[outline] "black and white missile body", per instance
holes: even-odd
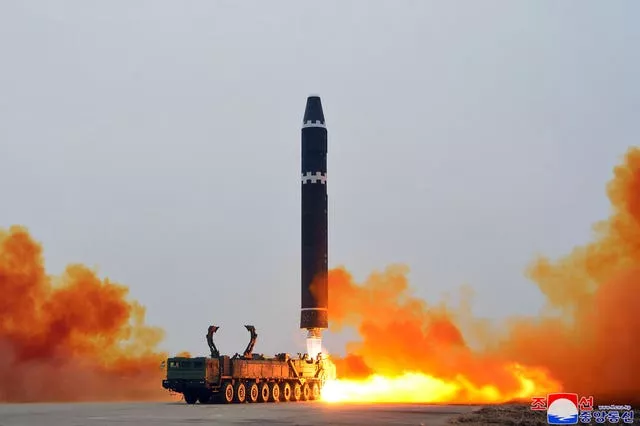
[[[301,211],[301,311],[300,328],[308,330],[307,347],[309,355],[316,356],[321,350],[321,332],[328,327],[328,232],[327,159],[327,131],[320,96],[308,96],[301,131],[301,190],[302,194]]]

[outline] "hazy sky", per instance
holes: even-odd
[[[330,266],[345,265],[358,279],[393,262],[408,263],[417,293],[433,302],[467,282],[477,290],[476,314],[495,317],[534,312],[542,305],[537,288],[524,277],[523,270],[538,252],[556,256],[589,239],[591,223],[608,215],[605,185],[626,147],[638,143],[640,134],[640,2],[554,1],[262,1],[0,0],[0,227],[23,223],[44,246],[48,271],[59,274],[70,261],[98,267],[101,275],[130,286],[132,296],[148,307],[148,321],[167,330],[166,349],[207,353],[204,335],[210,322],[221,326],[218,343],[223,353],[243,350],[248,334],[241,325],[255,323],[260,334],[257,352],[301,351],[305,344],[298,328],[300,300],[300,127],[307,94],[321,94],[329,131]],[[340,351],[343,338],[328,339],[329,349]]]

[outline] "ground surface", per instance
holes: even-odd
[[[41,404],[8,404],[0,405],[0,426],[91,426],[134,425],[138,426],[211,425],[264,425],[268,426],[283,425],[336,425],[406,425],[445,426],[451,419],[479,408],[475,406],[457,406],[385,405],[362,405],[340,406],[314,402],[305,403],[222,405],[198,405],[188,406],[183,403],[123,403],[119,404],[103,403]]]
[[[521,404],[506,404],[504,405],[488,406],[472,412],[464,414],[453,419],[451,423],[459,425],[509,425],[532,426],[538,426],[547,425],[546,412],[532,411],[529,405]]]
[[[547,425],[546,411],[532,411],[529,404],[505,404],[503,405],[488,406],[472,412],[464,414],[451,421],[452,426],[473,425],[500,425],[539,426]],[[635,414],[634,419],[640,419],[640,410],[634,410]],[[634,420],[634,424],[638,424],[638,420]],[[624,424],[621,420],[618,424],[622,425]],[[594,420],[590,424],[597,424]],[[605,424],[611,424],[608,420]]]
[[[527,404],[508,404],[485,407],[457,405],[355,405],[342,406],[319,403],[258,404],[230,405],[188,405],[181,403],[121,403],[23,404],[0,404],[0,426],[88,426],[137,425],[141,426],[214,425],[264,425],[269,426],[284,425],[288,426],[327,425],[345,426],[350,425],[419,425],[430,426],[505,425],[537,426],[547,425],[545,412],[532,412]],[[636,410],[636,419],[640,418],[640,411]]]

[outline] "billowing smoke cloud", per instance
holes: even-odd
[[[161,388],[162,372],[160,365],[166,354],[159,352],[157,346],[164,336],[162,330],[144,325],[145,309],[136,302],[127,300],[128,288],[106,280],[100,280],[92,270],[80,265],[69,266],[61,277],[51,277],[46,274],[40,245],[32,240],[25,228],[13,227],[7,231],[0,231],[0,401],[18,402],[28,401],[142,400],[167,398],[167,393]]]
[[[416,371],[447,380],[454,380],[462,374],[473,386],[495,385],[503,394],[511,394],[520,386],[508,366],[515,363],[549,373],[567,391],[621,401],[640,396],[640,316],[637,311],[640,291],[640,149],[629,150],[622,164],[616,167],[614,178],[607,187],[613,210],[609,219],[595,225],[595,237],[591,243],[576,248],[566,256],[556,260],[539,258],[533,264],[527,273],[547,299],[547,308],[542,316],[511,319],[500,325],[470,318],[467,309],[454,310],[444,304],[431,305],[412,295],[407,279],[407,267],[396,265],[372,274],[364,283],[356,283],[344,268],[333,269],[330,274],[331,329],[338,330],[345,326],[356,327],[362,339],[348,345],[346,358],[336,360],[338,377],[363,378],[374,372],[394,377],[408,371]],[[465,337],[480,341],[480,346],[468,344]],[[472,335],[463,336],[461,324]]]

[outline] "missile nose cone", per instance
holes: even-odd
[[[312,95],[307,98],[303,121],[305,123],[311,121],[320,121],[321,123],[325,123],[325,120],[320,97],[316,95]]]

